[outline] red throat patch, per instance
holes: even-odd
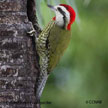
[[[54,22],[56,19],[56,17],[53,17]]]

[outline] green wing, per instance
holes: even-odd
[[[51,29],[55,26],[55,22],[53,20],[49,22],[49,23],[45,28],[44,30],[43,28],[43,30],[40,34],[38,38],[36,40],[36,49],[39,56],[39,61],[41,73],[43,73],[48,72],[48,68],[49,56],[49,50],[48,45],[49,41],[48,43],[48,38],[50,34]]]
[[[40,62],[41,70],[43,70],[43,71],[47,69],[48,72],[51,72],[59,61],[61,56],[62,56],[69,43],[71,35],[71,32],[67,30],[62,29],[56,25],[54,21],[52,20],[47,26],[41,33],[38,38],[37,43],[37,50],[40,57],[40,61],[38,62]]]
[[[49,72],[53,70],[58,62],[59,62],[60,58],[61,57],[68,46],[71,36],[71,31],[65,30],[61,28],[56,25],[55,24],[52,28],[48,37],[48,41],[49,51],[49,57],[48,70]]]

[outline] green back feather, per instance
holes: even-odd
[[[64,52],[68,46],[71,36],[71,31],[65,30],[57,26],[53,20],[52,20],[42,32],[39,36],[38,39],[37,43],[37,47],[38,53],[40,57],[40,64],[42,68],[43,71],[43,66],[45,69],[45,65],[47,66],[47,68],[46,66],[48,72],[51,72],[59,61],[61,56],[62,56]],[[47,65],[46,64],[45,60],[48,59]],[[43,62],[44,60],[44,64]]]
[[[59,61],[61,57],[64,53],[64,52],[68,46],[71,36],[71,31],[66,30],[61,28],[56,25],[54,25],[51,30],[50,33],[49,38],[48,36],[49,46],[49,57],[48,70],[49,72],[53,70],[53,69]]]

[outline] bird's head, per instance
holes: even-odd
[[[71,26],[75,20],[76,14],[74,10],[71,6],[64,4],[60,4],[56,6],[48,5],[49,8],[52,8],[50,9],[54,11],[56,16],[53,18],[53,19],[59,27],[63,28],[64,29],[70,30],[71,28]]]

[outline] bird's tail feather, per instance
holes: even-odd
[[[44,88],[47,80],[48,79],[48,75],[46,71],[44,74],[41,73],[38,78],[36,84],[36,96],[37,100],[40,100],[40,98],[42,94]]]

